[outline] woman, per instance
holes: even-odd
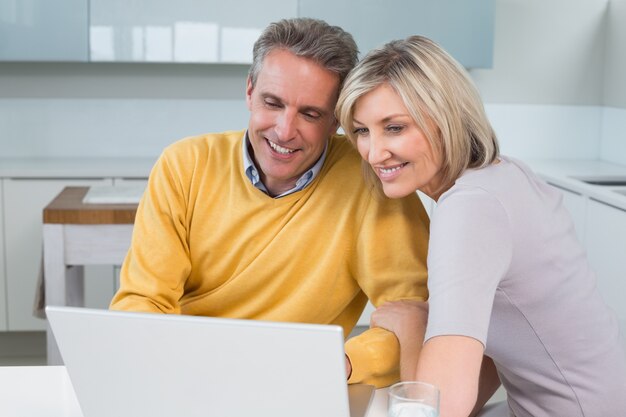
[[[398,198],[420,190],[439,203],[431,220],[428,261],[430,297],[428,303],[400,302],[385,304],[373,314],[372,324],[395,332],[401,344],[401,377],[433,383],[441,389],[441,417],[475,415],[502,382],[509,398],[502,415],[529,416],[626,416],[626,357],[621,346],[616,318],[603,302],[597,290],[594,277],[559,193],[536,177],[523,163],[499,154],[497,139],[488,121],[478,93],[462,67],[432,41],[416,36],[392,42],[366,56],[347,78],[337,106],[337,116],[345,131],[371,169],[367,169],[387,197]]]

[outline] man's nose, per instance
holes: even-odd
[[[277,121],[275,129],[277,135],[277,139],[283,141],[287,141],[295,137],[297,120],[297,113],[293,111],[286,110],[282,112]]]

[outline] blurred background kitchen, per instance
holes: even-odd
[[[266,24],[284,17],[305,16],[322,18],[353,33],[362,53],[389,40],[415,34],[430,36],[466,66],[481,92],[489,115],[500,140],[503,153],[525,160],[549,182],[561,189],[599,280],[600,290],[624,323],[626,317],[626,0],[229,0],[0,0],[0,365],[45,363],[45,321],[33,316],[33,304],[41,262],[42,210],[66,185],[106,185],[145,184],[151,165],[164,147],[183,136],[247,127],[248,112],[243,98],[253,43]],[[112,266],[87,267],[85,300],[88,307],[105,308],[116,287],[118,269]],[[367,312],[359,323],[367,325]]]

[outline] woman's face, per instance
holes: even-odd
[[[358,152],[372,167],[382,184],[385,195],[391,198],[400,198],[419,190],[435,200],[440,196],[435,194],[441,185],[441,156],[433,150],[424,133],[418,127],[406,108],[402,100],[392,87],[385,83],[357,99],[354,109],[353,120]]]

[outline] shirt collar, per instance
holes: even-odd
[[[247,130],[242,141],[243,164],[245,175],[251,182],[253,186],[269,195],[269,193],[266,187],[261,180],[258,169],[254,163],[249,150],[248,146],[250,142]],[[327,142],[322,154],[315,164],[301,175],[293,188],[273,198],[282,197],[304,189],[307,186],[314,180],[321,170],[327,154],[328,142]]]

